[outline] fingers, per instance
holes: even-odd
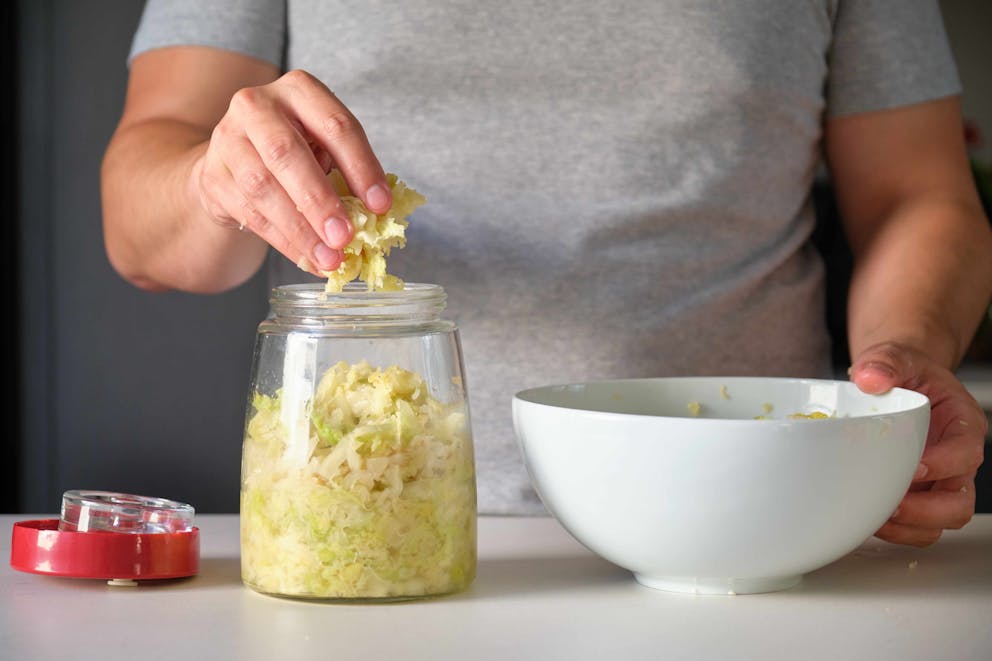
[[[341,249],[350,241],[350,224],[343,206],[327,179],[310,146],[279,106],[275,95],[257,90],[241,90],[233,97],[232,108],[235,113],[235,134],[231,138],[238,142],[241,130],[259,159],[253,159],[252,168],[260,160],[265,169],[264,174],[248,183],[262,182],[264,188],[261,192],[290,202],[297,215],[304,217],[312,229],[314,236],[332,248]],[[328,237],[327,227],[349,229],[343,237],[339,231]],[[237,172],[241,167],[228,162],[238,181]],[[255,196],[255,189],[244,189],[252,200]],[[279,187],[268,185],[277,182]],[[234,147],[225,143],[225,147]]]
[[[314,156],[324,175],[327,175],[333,167],[333,160],[328,152],[309,135],[299,121],[291,118],[289,122],[306,141],[308,147]]]
[[[311,149],[322,171],[325,175],[329,173],[334,165],[332,156],[317,145],[311,145]]]
[[[301,256],[298,249],[263,215],[241,194],[230,172],[222,166],[205,166],[201,177],[206,180],[205,187],[209,192],[204,205],[211,214],[226,225],[244,229],[248,228],[292,261],[300,263]]]
[[[363,128],[349,110],[317,79],[303,71],[290,71],[282,79],[292,92],[282,98],[295,119],[301,123],[307,133],[328,152],[341,171],[352,192],[361,199],[369,209],[376,213],[383,213],[388,210],[392,202],[385,174],[369,143]]]
[[[849,372],[851,379],[862,391],[872,394],[882,394],[896,386],[913,387],[908,384],[914,377],[914,365],[911,355],[894,344],[876,345],[865,350],[855,359]]]
[[[925,529],[888,522],[874,534],[877,538],[893,543],[922,547],[931,545],[939,540],[942,534],[942,528]]]
[[[889,521],[896,523],[923,528],[935,528],[958,529],[970,521],[974,513],[975,490],[973,477],[958,477],[934,483],[929,491],[908,492]]]
[[[930,424],[925,448],[913,482],[897,511],[875,535],[890,542],[923,546],[934,543],[940,536],[942,530],[960,528],[972,518],[975,506],[974,477],[983,460],[984,440],[988,423],[982,410],[953,373],[920,351],[889,343],[872,347],[862,352],[854,362],[850,371],[852,380],[866,393],[883,393],[896,386],[917,390],[929,398],[931,406]]]
[[[924,546],[937,542],[943,529],[959,529],[970,521],[974,512],[975,498],[974,475],[935,482],[928,491],[912,491],[906,495],[896,511],[886,524],[876,532],[876,536],[889,542],[919,546]]]
[[[214,129],[200,176],[200,193],[206,210],[220,222],[231,219],[237,224],[250,229],[304,269],[336,270],[342,258],[341,250],[351,242],[354,233],[345,208],[326,175],[334,164],[341,170],[349,186],[373,212],[384,213],[392,204],[386,177],[365,136],[364,130],[347,108],[323,85],[307,73],[298,71],[287,74],[270,85],[243,89],[234,95],[227,113]]]
[[[977,423],[970,424],[963,417],[951,421],[946,429],[938,436],[936,441],[927,444],[920,462],[926,468],[926,472],[918,478],[930,481],[975,473],[984,460],[984,432]]]
[[[239,189],[244,195],[245,201],[259,213],[250,217],[246,224],[250,229],[265,239],[275,224],[268,219],[281,219],[276,228],[295,248],[294,262],[300,263],[300,257],[308,257],[323,270],[336,269],[343,256],[340,251],[332,248],[317,234],[290,198],[281,182],[273,174],[248,141],[243,139],[234,139],[225,143],[223,150],[226,162]]]
[[[983,411],[974,398],[952,374],[943,370],[933,370],[925,387],[932,404],[930,426],[926,447],[920,462],[927,467],[926,479],[932,481],[958,476],[973,474],[983,461],[985,435],[988,427],[988,422]]]

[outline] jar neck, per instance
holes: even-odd
[[[446,303],[446,295],[442,287],[432,284],[406,283],[403,290],[369,292],[363,283],[349,283],[340,293],[326,293],[322,283],[309,283],[275,287],[270,294],[270,318],[278,323],[292,325],[334,327],[375,326],[416,326],[438,321]]]

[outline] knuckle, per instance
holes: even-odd
[[[977,471],[981,467],[984,462],[984,445],[977,445],[968,461],[966,468],[965,473],[972,473]]]
[[[870,353],[875,354],[871,357],[875,360],[880,360],[894,364],[898,364],[903,354],[903,349],[895,343],[890,342],[887,342],[870,347],[865,353]]]
[[[252,87],[247,87],[238,90],[233,94],[231,99],[230,108],[236,110],[250,112],[258,108],[260,104],[262,93],[258,88]]]
[[[320,126],[324,135],[333,140],[356,132],[357,122],[354,117],[344,110],[325,114],[321,119]]]
[[[211,143],[214,144],[227,138],[231,135],[232,131],[228,121],[221,119],[214,127],[211,132]]]
[[[967,452],[962,455],[960,469],[956,472],[960,475],[974,475],[985,461],[985,448],[984,443],[977,443]]]
[[[958,529],[962,528],[972,520],[974,514],[970,511],[959,513],[950,520],[946,528],[951,529]]]
[[[314,80],[313,76],[304,70],[300,69],[293,69],[282,75],[282,80],[287,83],[294,86],[303,86],[312,84]]]
[[[296,146],[296,142],[292,136],[285,134],[278,134],[267,139],[264,148],[267,159],[272,165],[275,168],[285,169],[291,161],[291,157]]]
[[[320,216],[328,215],[335,205],[332,202],[331,198],[326,192],[318,190],[306,190],[301,194],[298,206],[298,210],[305,215],[310,215],[310,212]]]
[[[241,185],[244,192],[247,197],[257,199],[267,196],[274,186],[274,177],[267,171],[254,169],[243,172]]]
[[[962,488],[954,511],[945,527],[951,529],[959,529],[965,526],[972,520],[975,510],[975,487],[973,482],[970,482]]]

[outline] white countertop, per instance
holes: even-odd
[[[468,592],[440,599],[380,605],[323,604],[280,599],[257,594],[241,585],[236,515],[197,515],[201,534],[201,574],[191,579],[146,583],[133,588],[109,587],[104,581],[54,578],[17,572],[9,567],[12,522],[37,517],[5,515],[1,517],[3,567],[0,571],[0,656],[6,661],[83,659],[114,660],[317,659],[610,659],[859,659],[992,660],[992,515],[980,515],[927,550],[896,546],[873,539],[836,563],[806,576],[802,584],[784,592],[737,596],[699,596],[662,592],[639,586],[630,574],[589,553],[550,518],[481,518],[479,524],[479,572]]]

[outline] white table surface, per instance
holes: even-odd
[[[280,599],[257,594],[240,584],[237,516],[200,514],[195,521],[201,530],[201,573],[194,578],[143,584],[133,588],[109,587],[104,581],[54,578],[17,572],[9,567],[12,522],[33,517],[0,515],[4,561],[0,574],[0,659],[6,661],[64,659],[135,660],[180,660],[409,659],[750,659],[992,660],[992,515],[979,515],[963,530],[950,532],[928,550],[900,547],[873,539],[838,562],[806,576],[800,586],[778,593],[732,596],[698,596],[657,591],[637,585],[630,574],[592,555],[550,518],[480,518],[478,578],[468,592],[446,598],[384,605],[323,604]]]

